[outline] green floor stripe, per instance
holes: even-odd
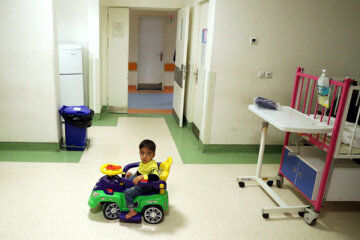
[[[8,150],[17,151],[58,151],[60,150],[59,143],[37,143],[17,142],[0,142],[0,152],[1,150],[5,150],[10,151]]]
[[[105,106],[101,114],[97,115],[93,122],[93,126],[116,126],[119,117],[143,117],[164,118],[170,131],[182,159],[184,164],[256,164],[258,156],[258,146],[221,146],[217,145],[211,146],[204,146],[196,138],[193,133],[190,125],[180,128],[178,127],[173,115],[157,114],[118,114],[108,113]],[[26,149],[13,147],[9,149],[10,148],[0,148],[0,161],[36,162],[61,162],[78,163],[82,155],[83,151],[49,151],[45,149]],[[275,164],[280,162],[281,154],[281,148],[278,146],[266,146],[263,161],[264,164]]]
[[[70,151],[60,150],[58,143],[35,143],[13,142],[0,142],[0,161],[3,162],[56,162],[77,163],[79,162],[83,152],[81,151]]]
[[[0,150],[0,161],[5,162],[50,162],[57,163],[55,162],[68,163],[77,163],[79,162],[83,152],[81,151],[51,151],[31,150],[33,151],[25,150]]]

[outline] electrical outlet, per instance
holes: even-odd
[[[258,74],[258,78],[264,78],[265,76],[265,71],[259,71]]]
[[[265,78],[271,78],[272,76],[272,72],[266,72],[265,74]]]

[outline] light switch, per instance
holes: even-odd
[[[259,71],[258,74],[258,78],[264,78],[265,76],[265,71]]]

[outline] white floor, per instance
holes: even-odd
[[[0,162],[0,239],[108,239],[263,239],[359,239],[360,229],[360,203],[329,203],[322,210],[316,226],[309,227],[298,215],[276,215],[266,220],[261,217],[261,207],[275,205],[259,187],[239,188],[235,180],[238,175],[254,175],[256,165],[183,165],[164,119],[121,118],[117,127],[90,127],[91,146],[83,155],[79,164],[65,163],[17,163]],[[91,209],[86,205],[93,186],[102,175],[98,168],[104,163],[115,163],[123,166],[128,163],[138,161],[138,143],[145,138],[153,139],[158,145],[156,160],[160,161],[171,155],[175,159],[168,180],[168,188],[170,200],[170,206],[162,223],[155,225],[145,223],[137,224],[121,223],[117,220],[113,221],[105,220],[100,208]],[[289,204],[303,204],[303,199],[286,183],[282,189],[273,188]],[[263,165],[263,175],[274,175],[277,170],[277,165]]]

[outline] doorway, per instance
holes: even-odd
[[[139,62],[137,85],[137,90],[162,90],[162,85],[163,77],[162,79],[163,69],[163,56],[164,48],[163,44],[164,40],[164,17],[158,16],[141,16],[139,20],[139,57],[138,64]]]
[[[141,113],[168,114],[172,114],[173,94],[174,64],[174,56],[176,41],[177,11],[171,11],[133,10],[130,11],[129,69],[128,105],[128,113]]]

